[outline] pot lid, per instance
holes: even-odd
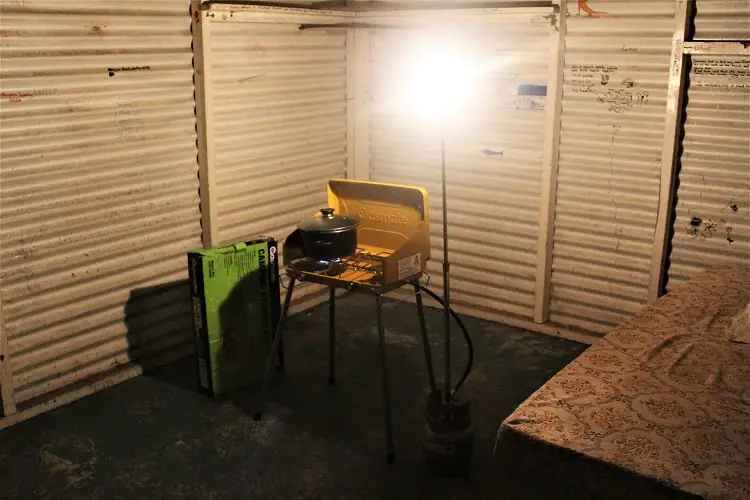
[[[356,228],[359,224],[358,220],[349,216],[334,215],[334,208],[321,208],[321,215],[309,218],[302,221],[298,224],[298,228],[303,231],[330,233],[336,233]]]

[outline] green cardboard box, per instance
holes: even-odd
[[[261,379],[280,313],[279,272],[276,241],[271,238],[259,238],[254,240],[216,248],[188,252],[188,263],[192,302],[193,319],[200,385],[212,395],[219,395]]]

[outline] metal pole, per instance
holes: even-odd
[[[378,293],[376,296],[376,306],[378,334],[381,368],[382,397],[385,414],[387,457],[387,463],[392,465],[395,461],[395,449],[393,431],[391,403],[388,376],[384,325],[382,316],[383,312],[383,300],[382,295]]]
[[[437,386],[434,372],[434,368],[431,353],[431,348],[427,332],[423,305],[422,292],[417,282],[414,282],[415,297],[422,341],[428,377],[428,381],[431,393],[433,393],[437,390]]]
[[[330,385],[335,385],[335,301],[336,295],[334,286],[330,286],[329,289],[329,379],[328,381]]]
[[[447,206],[447,176],[445,146],[445,133],[444,126],[441,125],[440,130],[441,163],[442,185],[442,196],[443,250],[443,289],[444,311],[444,381],[444,397],[446,402],[450,402],[452,389],[451,380],[451,350],[450,345],[451,341],[450,336],[450,295],[448,237]]]
[[[293,291],[296,280],[296,278],[291,278],[287,291],[279,320],[278,321],[274,338],[273,343],[267,358],[262,385],[262,394],[265,395],[273,363],[274,356],[279,352],[279,347],[283,337],[283,326],[289,310]]]

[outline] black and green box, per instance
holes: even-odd
[[[280,313],[279,276],[276,241],[271,238],[260,238],[253,240],[215,248],[188,252],[188,264],[191,290],[193,318],[200,384],[212,395],[219,395],[261,379]]]

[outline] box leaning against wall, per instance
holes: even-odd
[[[253,240],[215,248],[188,252],[188,264],[191,290],[193,319],[200,385],[212,395],[219,395],[261,379],[265,362],[280,314],[279,269],[277,255],[277,242],[271,238],[258,238]]]

